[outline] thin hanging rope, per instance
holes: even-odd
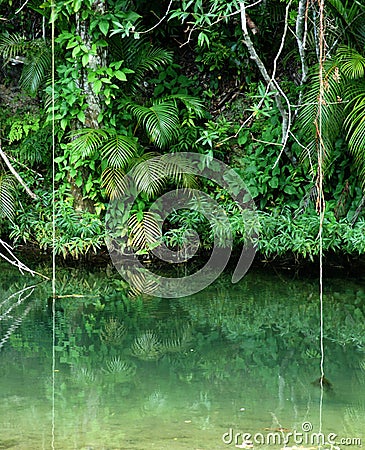
[[[319,7],[319,71],[320,85],[319,100],[318,123],[317,132],[318,130],[318,198],[317,202],[319,215],[320,219],[319,224],[319,288],[320,314],[320,352],[321,356],[320,361],[320,386],[321,390],[320,394],[319,415],[319,432],[322,433],[323,402],[324,388],[324,362],[325,358],[324,343],[324,322],[323,299],[323,227],[325,208],[325,202],[323,190],[323,165],[324,147],[322,137],[322,109],[325,104],[324,93],[324,70],[323,65],[325,57],[324,24],[324,0],[320,0]]]
[[[56,372],[55,355],[55,343],[56,335],[55,330],[56,326],[55,311],[56,285],[56,266],[55,249],[56,239],[55,216],[56,212],[55,207],[55,42],[55,29],[54,20],[55,6],[52,1],[51,8],[51,31],[52,63],[51,75],[52,79],[52,437],[51,444],[52,450],[55,450],[55,376]]]

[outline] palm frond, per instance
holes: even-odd
[[[193,165],[189,159],[184,156],[184,154],[175,153],[171,154],[168,153],[161,156],[161,162],[165,168],[165,176],[169,177],[176,185],[188,188],[194,188],[198,186],[196,178],[194,174],[194,169]]]
[[[168,180],[169,170],[165,167],[169,165],[162,156],[155,152],[147,152],[139,155],[138,150],[128,162],[126,168],[116,167],[107,167],[102,174],[102,183],[106,190],[107,195],[111,198],[116,198],[124,195],[134,189],[138,192],[143,192],[150,197],[154,196],[162,190]],[[130,177],[125,177],[128,172]],[[132,182],[136,186],[131,186]]]
[[[356,81],[356,85],[352,86],[352,88],[348,90],[348,94],[351,99],[346,108],[347,116],[344,124],[347,131],[347,138],[350,152],[353,154],[356,165],[357,166],[363,190],[365,187],[365,113],[365,83],[358,84]]]
[[[16,188],[16,184],[14,178],[7,174],[2,174],[0,177],[0,215],[7,218],[11,220],[14,219],[15,213],[15,206],[16,202],[14,193]]]
[[[168,100],[172,99],[175,103],[179,101],[184,104],[186,108],[190,113],[194,113],[198,118],[202,118],[206,115],[206,111],[204,108],[204,104],[201,100],[196,97],[186,94],[172,94],[174,95],[170,95],[164,100]]]
[[[142,158],[134,161],[134,167],[130,170],[131,175],[135,182],[138,192],[144,192],[147,196],[152,197],[159,193],[168,182],[174,182],[176,185],[191,188],[197,187],[197,183],[196,178],[193,174],[193,169],[192,165],[187,158],[183,155],[167,153],[156,157],[156,153],[152,152],[144,154]]]
[[[99,152],[102,159],[106,160],[107,166],[102,175],[102,184],[105,189],[108,196],[113,199],[119,196],[127,190],[125,175],[127,166],[137,153],[138,148],[136,140],[130,137],[118,134],[114,129],[103,129],[86,128],[73,131],[69,134],[70,143],[69,144],[74,158],[85,158],[89,157],[96,152]]]
[[[32,94],[36,93],[41,85],[47,77],[51,67],[51,51],[47,44],[42,39],[37,41],[33,41],[29,51],[28,52],[24,63],[24,67],[21,75],[20,82],[21,86]]]
[[[344,117],[344,105],[341,98],[344,81],[340,78],[338,66],[334,62],[329,62],[325,68],[325,72],[323,100],[323,104],[319,105],[320,82],[317,69],[312,73],[310,87],[304,96],[303,105],[299,114],[298,120],[301,131],[306,138],[306,149],[302,152],[301,161],[311,159],[314,165],[317,160],[317,146],[319,137],[317,127],[319,124],[319,115],[321,123],[321,138],[324,148],[324,167],[329,165],[333,152],[334,144],[342,128]]]
[[[341,72],[349,79],[363,78],[365,74],[365,57],[358,52],[354,49],[349,47],[341,46],[337,51],[337,57],[341,68]]]
[[[106,193],[110,199],[114,199],[121,196],[125,192],[127,191],[126,179],[125,178],[125,173],[122,169],[118,168],[107,167],[102,174],[102,185],[105,189]]]
[[[149,45],[146,49],[146,46],[141,53],[139,58],[134,67],[130,67],[135,71],[132,78],[134,87],[138,86],[143,80],[148,72],[155,71],[166,65],[170,63],[171,64],[173,60],[173,56],[172,52],[159,48],[154,48]]]
[[[162,225],[160,218],[156,214],[149,212],[144,212],[141,220],[138,219],[137,214],[132,214],[128,221],[129,233],[129,240],[128,244],[135,250],[142,250],[146,249],[150,246],[160,242],[162,235],[161,229]]]
[[[134,71],[134,73],[130,74],[128,79],[129,81],[128,86],[125,86],[126,91],[135,92],[144,80],[148,72],[155,71],[166,65],[173,62],[173,56],[172,52],[159,48],[153,48],[146,38],[136,39],[132,37],[121,39],[115,36],[110,39],[111,48],[115,59],[123,61],[125,66],[126,67]]]
[[[113,134],[106,141],[102,146],[100,150],[101,150],[102,157],[107,159],[109,166],[115,168],[125,168],[132,157],[136,154],[137,148],[137,143],[135,139],[123,135]]]
[[[110,47],[111,52],[114,60],[124,61],[126,67],[131,68],[135,67],[136,62],[144,48],[147,44],[146,40],[143,36],[141,39],[136,39],[132,36],[122,38],[121,40],[119,36],[115,35],[109,39]]]
[[[106,140],[109,136],[108,131],[104,129],[86,128],[71,131],[68,136],[70,141],[69,144],[73,152],[77,153],[80,157],[84,158],[88,157],[94,153]]]
[[[138,192],[142,192],[146,193],[149,197],[153,197],[155,195],[160,192],[167,182],[166,169],[165,165],[160,158],[153,158],[149,159],[145,159],[131,170],[131,174],[136,184]],[[147,157],[150,155],[146,154],[145,156]],[[151,154],[151,156],[155,156],[155,154]]]
[[[340,0],[328,0],[328,5],[330,5],[335,12],[334,19],[338,24],[338,28],[341,32],[343,36],[346,36],[347,40],[361,49],[365,46],[365,23],[364,19],[365,9],[365,5],[358,1]]]
[[[0,54],[4,59],[6,64],[10,60],[24,54],[24,51],[27,45],[27,40],[23,37],[18,34],[14,33],[15,34],[4,34],[0,36]]]
[[[24,65],[20,80],[20,85],[31,94],[35,94],[50,72],[51,66],[51,50],[47,43],[42,39],[27,40],[18,34],[14,33],[15,34],[5,34],[0,37],[0,54],[5,60],[5,64],[10,61],[19,58]]]
[[[155,104],[149,107],[130,102],[126,102],[126,107],[143,127],[151,142],[159,148],[165,148],[175,140],[178,134],[178,130],[180,125],[179,120],[178,110],[175,103],[171,100],[167,100],[163,102]]]

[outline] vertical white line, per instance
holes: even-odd
[[[55,315],[56,282],[55,244],[56,242],[55,215],[55,47],[54,43],[55,37],[55,16],[54,18],[55,8],[53,1],[51,7],[51,40],[52,66],[51,70],[52,72],[51,76],[52,80],[52,433],[51,444],[52,450],[55,450],[55,376],[56,372],[55,357],[55,328],[56,324]]]
[[[325,205],[323,191],[323,156],[322,123],[322,108],[324,104],[324,83],[323,76],[324,48],[325,44],[324,39],[324,0],[320,0],[319,7],[319,70],[320,84],[319,107],[319,135],[318,139],[319,145],[318,163],[319,177],[319,210],[320,214],[319,237],[319,242],[320,246],[319,253],[319,277],[320,317],[320,351],[321,355],[320,364],[320,374],[321,372],[320,383],[321,392],[320,394],[319,417],[319,432],[322,433],[323,404],[324,386],[324,341],[324,329],[323,292],[323,226]]]

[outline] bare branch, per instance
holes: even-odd
[[[257,53],[252,41],[247,30],[246,9],[244,1],[240,2],[241,20],[241,25],[244,38],[244,42],[250,55],[250,58],[254,60],[262,76],[267,84],[267,90],[273,92],[276,104],[282,117],[282,151],[280,152],[279,159],[283,151],[286,152],[286,145],[288,138],[290,129],[291,111],[290,103],[287,97],[276,80],[274,79],[276,67],[276,62],[275,64],[273,77],[270,77],[264,64]],[[279,56],[283,47],[287,28],[287,19],[286,21],[282,40],[278,55],[275,59],[276,61]],[[282,101],[283,97],[287,105],[287,111]],[[288,7],[287,9],[286,20],[288,13]],[[278,161],[276,160],[274,168]]]
[[[4,254],[0,252],[0,258],[2,258],[9,263],[14,266],[18,268],[18,269],[23,275],[23,272],[27,272],[31,274],[32,276],[37,275],[47,280],[51,280],[48,277],[29,268],[24,264],[15,256],[13,252],[13,248],[7,243],[0,239],[0,243],[4,248],[8,254],[10,256],[7,256]]]
[[[31,198],[36,199],[38,198],[36,194],[34,194],[26,184],[21,177],[16,171],[15,169],[10,162],[7,156],[2,149],[1,145],[1,141],[0,143],[0,155],[1,157],[4,161],[10,171],[21,185],[22,185],[28,194]]]
[[[170,0],[170,2],[168,6],[165,14],[159,21],[159,22],[146,31],[138,32],[138,34],[145,34],[150,32],[154,29],[158,27],[166,18],[170,11],[173,0]]]
[[[24,4],[14,13],[17,14],[27,5],[27,4],[29,0],[26,0]]]

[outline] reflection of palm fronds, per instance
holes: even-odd
[[[165,340],[164,340],[162,344],[162,348],[164,352],[169,353],[174,353],[182,351],[185,347],[183,342],[182,339],[178,338],[169,338]]]
[[[100,338],[102,342],[107,343],[118,343],[122,340],[125,335],[127,330],[124,324],[120,323],[118,319],[110,318],[105,324],[103,329],[100,333]]]
[[[155,413],[159,412],[164,406],[166,401],[166,395],[162,394],[160,390],[155,390],[148,398],[144,404],[143,407],[143,411],[146,413],[154,412]]]
[[[361,370],[365,373],[365,360],[361,360],[363,361],[360,361],[360,366]]]
[[[190,407],[191,410],[194,411],[204,409],[209,411],[211,408],[211,401],[210,401],[208,393],[206,392],[201,391],[199,394],[199,399],[194,402]]]
[[[178,333],[173,334],[162,342],[162,350],[166,353],[175,353],[182,352],[187,346],[191,339],[191,327],[186,327],[183,331],[179,337]]]
[[[95,378],[95,373],[90,369],[83,367],[81,367],[75,374],[75,378],[77,383],[84,384],[91,384],[95,382],[96,376]]]
[[[132,271],[134,272],[127,271],[127,277],[130,283],[130,287],[129,296],[132,298],[142,294],[152,295],[158,286],[157,282],[150,278],[147,278],[144,272],[145,269],[139,271]]]
[[[134,343],[133,343],[131,348],[133,355],[140,359],[145,360],[156,360],[161,356],[162,346],[156,334],[153,331],[149,330],[143,334],[135,339]]]
[[[28,304],[22,313],[18,313],[16,317],[13,310],[23,304],[23,302],[31,296],[34,290],[34,286],[30,286],[23,289],[13,294],[9,297],[2,301],[0,305],[0,323],[5,323],[2,321],[12,321],[12,323],[2,337],[0,341],[0,350],[6,342],[7,342],[11,335],[21,324],[26,315],[28,314],[33,304]],[[10,300],[17,296],[18,296],[18,300],[10,304]],[[28,289],[30,292],[23,296],[23,295]]]
[[[344,420],[346,429],[346,433],[350,436],[359,436],[363,430],[364,418],[364,406],[361,404],[357,406],[353,406],[346,408],[344,416]]]
[[[357,375],[358,374],[357,378],[360,384],[364,385],[365,383],[365,360],[361,360],[359,363],[360,371],[356,371]]]
[[[108,374],[118,375],[118,379],[121,377],[127,379],[131,378],[135,375],[136,369],[135,365],[132,363],[121,360],[119,357],[114,357],[106,362],[106,367],[105,372],[110,373]]]
[[[199,362],[199,369],[201,370],[201,374],[204,379],[214,383],[218,383],[228,379],[231,375],[229,368],[229,364],[224,364],[224,360],[219,361],[212,359],[207,359]]]

